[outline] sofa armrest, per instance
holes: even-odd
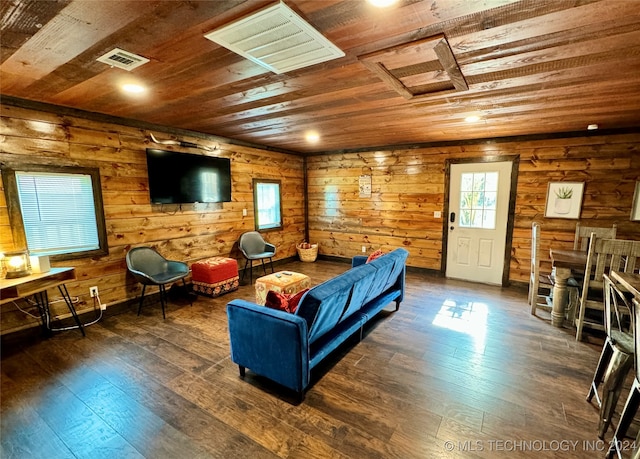
[[[244,300],[236,299],[227,304],[228,324],[231,348],[231,360],[242,368],[245,367],[260,375],[272,380],[299,393],[305,389],[309,382],[309,351],[307,325],[305,320],[294,314],[261,306]]]
[[[366,264],[368,257],[369,256],[357,255],[352,258],[352,267],[360,266],[361,265]]]

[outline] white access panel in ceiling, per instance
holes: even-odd
[[[205,35],[206,38],[278,74],[302,68],[344,56],[344,52],[340,50],[285,4],[281,2],[215,30]]]

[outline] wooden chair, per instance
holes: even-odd
[[[632,272],[640,266],[640,241],[613,239],[605,239],[597,238],[593,232],[590,241],[583,283],[578,306],[578,316],[576,320],[576,340],[581,340],[584,328],[604,330],[604,311],[603,274],[613,271],[626,272]]]
[[[606,456],[607,459],[617,458],[622,459],[622,454],[627,444],[625,438],[628,430],[637,413],[640,406],[640,303],[634,298],[632,307],[635,320],[633,321],[635,374],[629,394],[625,404],[613,437],[609,444],[610,446]],[[628,446],[633,445],[633,459],[640,457],[640,449],[637,444],[640,433],[638,433],[635,444],[629,441]]]
[[[576,228],[574,242],[574,250],[587,250],[589,245],[589,239],[593,233],[599,238],[606,239],[616,239],[617,227],[615,223],[611,228],[583,226],[578,221]]]
[[[550,309],[551,305],[550,301],[553,285],[550,277],[550,273],[541,272],[540,267],[540,224],[536,222],[532,223],[531,248],[531,263],[528,302],[531,307],[531,314],[535,315],[538,307]]]
[[[598,429],[598,438],[603,439],[612,419],[623,385],[626,376],[633,366],[634,344],[631,315],[631,299],[609,278],[607,274],[603,274],[604,286],[605,325],[606,337],[587,398],[589,402],[595,397],[600,410],[600,417]],[[598,393],[598,388],[602,383],[602,398]]]

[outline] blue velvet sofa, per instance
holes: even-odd
[[[227,309],[232,361],[239,366],[240,374],[244,378],[246,368],[297,392],[301,399],[309,383],[311,370],[348,338],[357,332],[361,332],[363,325],[391,302],[395,302],[397,311],[404,295],[407,250],[399,248],[366,264],[367,256],[353,257],[351,269],[308,290],[300,300],[297,310],[293,313],[265,307],[245,300],[235,299],[228,303]]]

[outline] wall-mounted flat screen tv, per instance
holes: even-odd
[[[155,149],[147,149],[146,151],[150,198],[151,202],[155,204],[210,203],[231,201],[231,182],[230,159]]]

